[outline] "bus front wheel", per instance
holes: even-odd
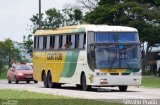
[[[119,90],[122,91],[126,91],[128,87],[129,86],[119,86]]]
[[[44,71],[42,78],[43,76],[43,83],[45,88],[48,88],[47,77],[45,72]]]
[[[91,90],[91,86],[89,84],[88,86],[86,82],[86,78],[85,74],[82,74],[81,81],[82,90],[87,91]]]

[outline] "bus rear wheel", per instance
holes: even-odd
[[[86,82],[86,78],[85,74],[82,74],[81,81],[82,90],[84,91],[88,91],[91,90],[91,86],[89,84],[88,86]]]
[[[53,88],[52,77],[51,72],[48,72],[47,79],[48,86],[49,88]]]
[[[119,90],[122,91],[127,91],[128,86],[119,86]]]
[[[42,76],[43,77],[42,80],[43,78],[43,83],[45,88],[48,88],[47,77],[45,71]]]

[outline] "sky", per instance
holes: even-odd
[[[34,14],[38,13],[38,4],[39,0],[0,0],[0,41],[4,40],[7,38],[9,38],[14,41],[23,42],[23,36],[31,33],[32,32],[28,30],[30,25],[31,25],[30,19]],[[42,4],[42,14],[46,10],[53,7],[60,10],[61,9],[63,8],[65,4],[74,4],[76,0],[41,0]]]

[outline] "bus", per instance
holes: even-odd
[[[120,91],[126,91],[129,86],[137,86],[141,85],[141,61],[140,44],[139,37],[137,29],[131,27],[121,26],[97,25],[79,25],[75,26],[69,26],[63,27],[53,30],[52,29],[48,30],[37,30],[34,35],[34,44],[33,59],[34,79],[39,81],[43,81],[44,87],[48,88],[61,87],[62,84],[73,84],[85,91],[89,90],[93,87],[118,87]]]

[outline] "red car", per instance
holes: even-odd
[[[25,82],[30,83],[30,81],[34,81],[34,83],[37,83],[37,81],[33,79],[33,70],[31,66],[30,65],[22,64],[13,64],[11,68],[10,67],[7,73],[8,83],[11,83],[13,80],[17,85],[19,82],[20,81],[27,81]]]

